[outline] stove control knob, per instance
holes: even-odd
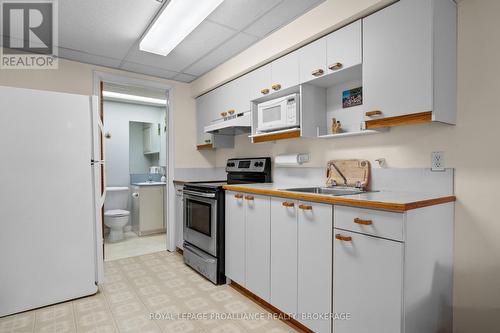
[[[260,166],[259,165],[259,162],[255,162],[254,165],[256,167]]]

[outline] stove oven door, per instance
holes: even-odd
[[[210,254],[217,258],[217,200],[214,193],[206,193],[184,190],[184,240],[189,243]]]

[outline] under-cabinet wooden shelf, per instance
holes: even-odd
[[[363,130],[359,131],[349,132],[344,132],[332,134],[318,135],[318,138],[325,139],[338,138],[356,136],[362,136],[367,135],[380,134],[386,132],[386,130],[380,131],[382,130]]]
[[[301,135],[301,130],[298,128],[291,128],[293,129],[288,129],[282,130],[266,133],[261,133],[248,136],[253,140],[253,143],[259,143],[280,140],[294,138],[299,138]]]

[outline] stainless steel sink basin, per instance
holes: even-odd
[[[338,196],[359,194],[367,192],[356,188],[342,187],[338,188],[326,187],[310,187],[308,188],[296,188],[282,189],[285,191],[299,192],[306,193],[318,194]]]

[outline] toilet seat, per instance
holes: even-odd
[[[117,209],[115,210],[109,210],[105,211],[104,215],[108,217],[112,217],[129,216],[130,214],[130,212],[126,210]]]

